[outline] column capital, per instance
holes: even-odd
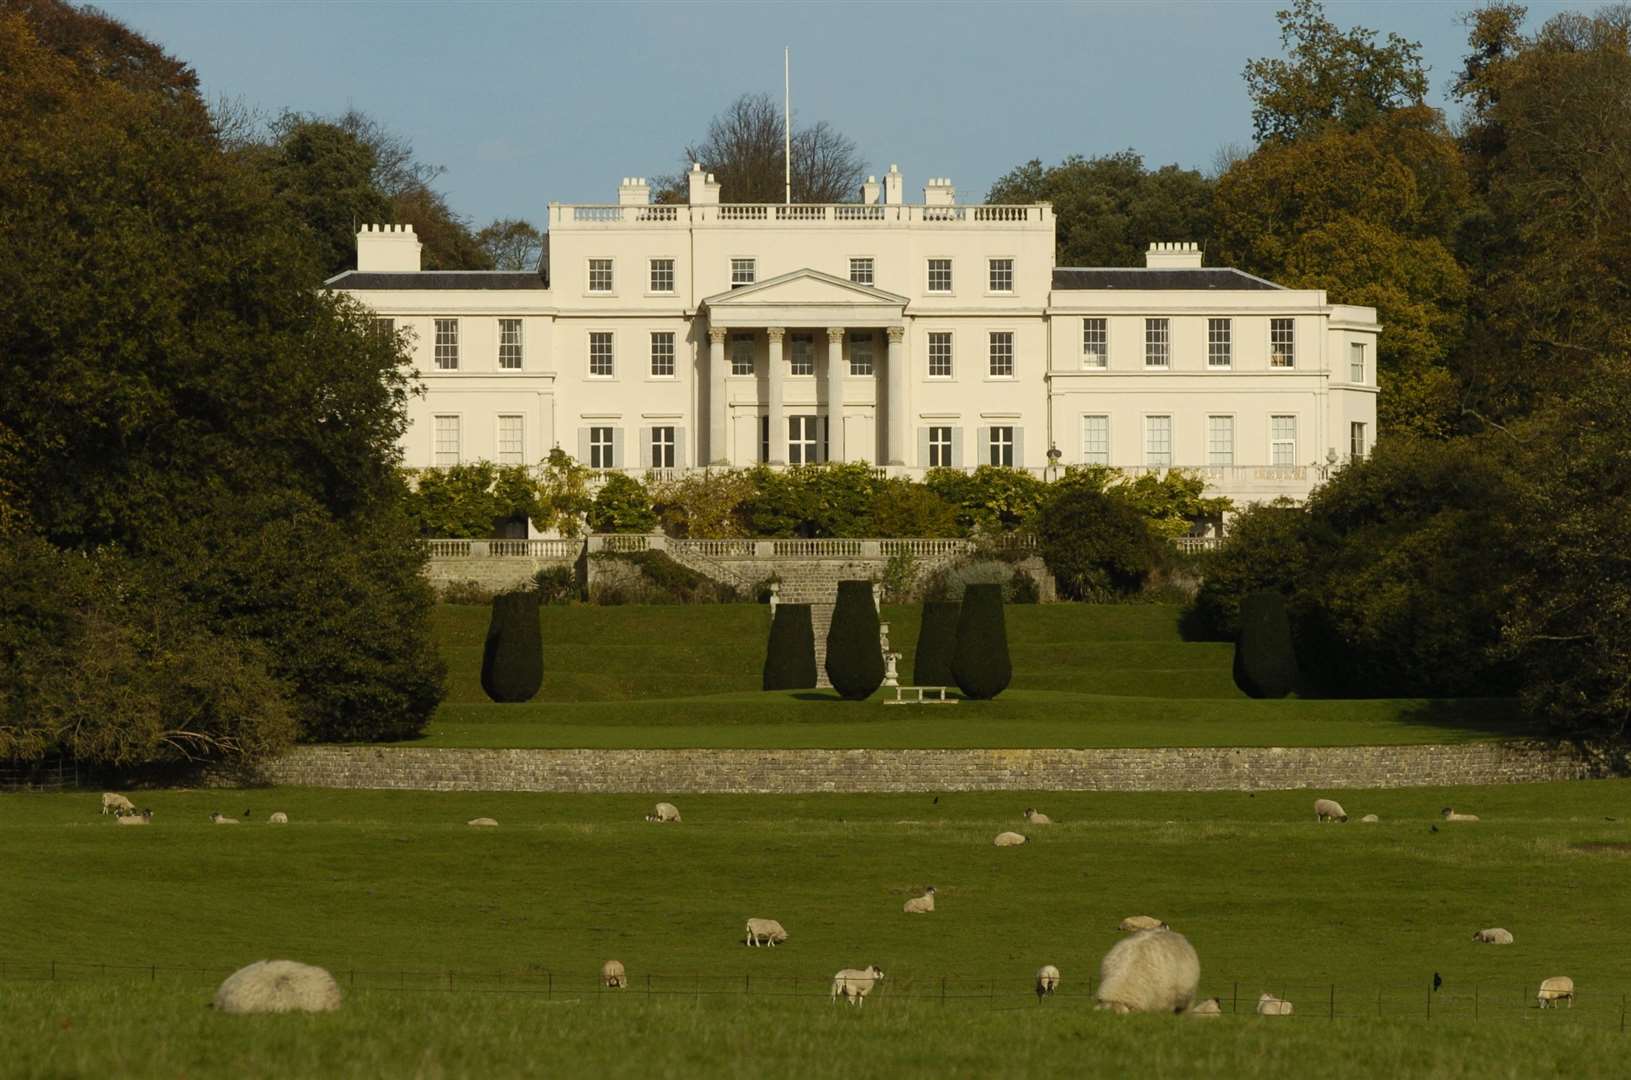
[[[766,332],[768,339],[771,343],[780,343],[783,339],[786,332],[784,327],[766,327]]]
[[[708,331],[708,339],[711,344],[722,344],[726,339],[726,330],[722,328],[716,328],[710,327]]]
[[[830,344],[841,344],[845,333],[845,329],[840,327],[829,327],[826,331],[827,339]]]
[[[904,339],[905,328],[902,326],[888,326],[886,330],[890,344],[900,344]]]

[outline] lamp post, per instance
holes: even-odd
[[[1048,464],[1047,468],[1048,472],[1047,480],[1051,481],[1057,479],[1058,469],[1059,462],[1062,456],[1062,451],[1055,445],[1051,445],[1046,453]]]

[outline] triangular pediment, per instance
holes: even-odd
[[[856,283],[810,268],[805,268],[705,298],[701,303],[711,309],[755,309],[767,307],[830,307],[835,306],[901,309],[908,301],[906,297]]]

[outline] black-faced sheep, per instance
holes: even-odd
[[[1348,815],[1339,803],[1330,799],[1321,798],[1314,801],[1314,809],[1317,821],[1322,822],[1332,820],[1340,822],[1348,821]]]
[[[622,989],[627,987],[627,977],[624,965],[618,960],[608,960],[603,964],[600,977],[602,985],[608,988]]]
[[[1574,995],[1574,984],[1572,978],[1565,976],[1547,977],[1540,985],[1537,997],[1539,1008],[1555,1007],[1559,1001],[1566,1001],[1571,1009]]]
[[[121,794],[113,793],[103,793],[101,799],[101,814],[117,813],[121,811],[131,812],[136,809],[129,799]]]
[[[272,813],[269,817],[268,824],[287,824],[289,820],[287,814],[281,811],[277,811]]]
[[[1047,815],[1033,808],[1028,808],[1023,811],[1023,815],[1027,822],[1033,825],[1047,825],[1052,824],[1051,818]]]
[[[674,804],[666,802],[659,802],[655,807],[655,813],[646,816],[645,820],[649,822],[664,823],[680,823],[682,819],[679,811]]]
[[[1474,814],[1459,813],[1450,807],[1444,807],[1441,811],[1441,816],[1445,821],[1458,822],[1476,822],[1480,820],[1478,816]]]
[[[1059,970],[1056,966],[1049,964],[1041,967],[1036,974],[1035,991],[1039,999],[1054,994],[1061,982],[1061,978]]]
[[[319,1012],[337,1010],[342,1002],[339,986],[329,973],[321,968],[290,961],[279,960],[258,962],[244,967],[227,978],[218,989],[213,1004],[215,1009],[228,1013],[279,1013],[296,1011]]]
[[[1027,842],[1026,837],[1021,834],[1010,831],[1005,831],[995,836],[994,845],[999,847],[1020,846]]]
[[[219,825],[235,825],[239,823],[237,819],[229,818],[218,812],[212,812],[209,816],[209,821],[214,824]]]
[[[771,919],[750,918],[746,920],[746,945],[757,946],[763,943],[772,947],[787,940],[787,932],[778,921]]]
[[[926,887],[922,895],[908,899],[903,906],[903,913],[929,913],[935,910],[934,898],[936,889],[931,885]]]
[[[139,811],[133,809],[128,811],[122,810],[115,810],[115,821],[118,826],[144,826],[150,824],[153,815],[151,809]]]
[[[858,1007],[864,1004],[864,999],[872,990],[876,983],[884,979],[884,972],[874,964],[865,969],[844,969],[835,974],[831,988],[831,1000],[835,1003],[841,998]]]
[[[1133,934],[1117,943],[1106,955],[1101,964],[1097,1007],[1118,1013],[1149,1012],[1176,1013],[1185,1011],[1193,1002],[1199,981],[1200,967],[1196,952],[1184,936],[1170,930],[1147,930]]]

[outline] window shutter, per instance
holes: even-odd
[[[976,428],[976,442],[974,465],[986,465],[990,463],[990,428],[982,426]]]
[[[590,429],[586,427],[579,427],[578,432],[578,445],[577,460],[579,464],[587,466],[590,462]]]
[[[959,426],[953,426],[951,432],[951,462],[954,467],[962,467],[966,464],[963,454],[963,429]]]
[[[676,468],[686,468],[686,429],[682,427],[675,427],[674,462]]]
[[[612,448],[612,464],[614,468],[625,468],[626,462],[624,443],[624,428],[615,426],[612,430],[613,443]]]
[[[830,426],[831,420],[830,416],[821,416],[818,421],[821,425],[822,437],[820,449],[820,461],[825,464],[829,462],[830,432]]]
[[[1023,428],[1016,425],[1013,429],[1013,438],[1012,442],[1013,452],[1013,463],[1015,467],[1025,468]]]
[[[918,432],[918,458],[920,467],[930,467],[930,431],[928,427],[919,427]]]
[[[649,427],[641,427],[637,429],[639,443],[639,466],[643,469],[648,469],[652,467],[652,435],[653,429]]]

